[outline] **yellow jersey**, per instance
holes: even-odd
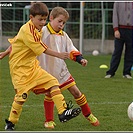
[[[47,45],[46,45],[41,41],[42,31],[38,31],[35,27],[31,20],[28,21],[28,22],[21,27],[17,35],[12,39],[8,39],[12,46],[12,49],[9,58],[10,73],[12,78],[13,86],[14,84],[15,89],[25,89],[29,90],[41,84],[48,83],[48,81],[52,80],[52,79],[56,80],[54,77],[49,74],[39,66],[39,63],[36,57],[41,54],[47,49]],[[43,87],[48,88],[54,85],[54,84],[58,85],[58,82],[56,81],[57,82],[50,85],[43,86]]]

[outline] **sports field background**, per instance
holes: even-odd
[[[57,126],[52,130],[45,129],[43,126],[44,119],[43,112],[43,102],[44,96],[40,95],[36,96],[35,94],[31,93],[26,103],[24,104],[22,113],[20,119],[18,123],[15,127],[15,131],[89,131],[133,131],[133,121],[130,121],[127,115],[127,110],[128,106],[133,100],[133,79],[125,79],[122,77],[123,61],[123,56],[121,62],[121,63],[118,69],[114,78],[108,79],[104,78],[107,69],[100,69],[99,66],[105,64],[109,66],[111,55],[103,55],[95,56],[89,55],[84,57],[88,60],[88,67],[83,67],[79,64],[73,61],[67,60],[68,67],[76,81],[77,85],[80,89],[86,96],[92,111],[94,115],[98,118],[100,122],[100,126],[94,127],[84,118],[82,114],[66,123],[60,123],[58,117],[57,112],[55,107],[55,121]],[[9,72],[8,57],[5,57],[0,63],[0,89],[0,131],[4,131],[5,124],[4,119],[8,117],[13,99],[15,93],[14,92]],[[66,101],[72,100],[74,104],[74,107],[78,107],[74,100],[72,95],[67,91],[63,91]]]

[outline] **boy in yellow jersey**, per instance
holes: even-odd
[[[87,64],[87,60],[83,58],[82,54],[76,49],[71,40],[68,36],[66,32],[63,31],[63,29],[69,17],[69,15],[67,11],[64,8],[60,7],[57,7],[53,8],[50,14],[50,21],[47,25],[42,28],[43,35],[42,36],[42,42],[47,44],[49,48],[50,48],[58,52],[69,52],[71,60],[73,60],[79,63],[83,66],[86,66]],[[61,90],[63,90],[68,89],[70,92],[74,97],[76,102],[81,108],[83,116],[94,126],[98,126],[99,124],[99,122],[97,118],[93,115],[89,106],[87,102],[87,100],[84,94],[80,91],[76,85],[74,78],[73,78],[68,69],[64,60],[47,55],[46,56],[42,54],[39,57],[38,55],[38,59],[42,68],[58,79],[60,86],[59,86]],[[50,95],[45,95],[44,104],[44,108],[46,120],[45,119],[44,126],[47,128],[55,128],[53,127],[57,124],[54,123],[53,113],[54,103]]]
[[[22,107],[24,103],[27,99],[29,94],[32,90],[35,94],[42,94],[46,93],[50,95],[56,106],[58,112],[58,116],[60,121],[63,122],[67,121],[77,116],[78,116],[81,111],[80,108],[70,109],[68,109],[67,105],[61,92],[59,88],[59,85],[58,80],[39,66],[39,62],[36,57],[43,53],[53,56],[63,59],[65,59],[69,58],[69,54],[67,52],[59,53],[54,51],[47,47],[47,45],[41,41],[42,33],[42,28],[45,24],[49,13],[47,6],[44,3],[38,2],[34,4],[33,4],[30,9],[30,20],[25,24],[21,27],[18,33],[13,39],[8,39],[11,44],[11,45],[5,53],[8,54],[9,52],[7,51],[10,51],[9,60],[10,72],[12,80],[16,93],[16,94],[13,101],[10,113],[9,118],[5,120],[6,123],[5,130],[14,130],[14,127],[17,123],[20,117],[22,111]]]

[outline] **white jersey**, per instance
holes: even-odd
[[[48,26],[44,26],[42,30],[43,32],[42,38],[42,42],[44,43],[51,49],[58,52],[69,52],[69,53],[74,50],[74,51],[78,51],[67,34],[66,32],[62,31],[61,30],[62,34],[53,34],[50,30],[51,28],[50,23]],[[52,75],[58,80],[60,84],[64,83],[70,76],[71,75],[68,70],[65,61],[56,57],[53,57],[49,55],[43,54],[41,54],[38,58],[38,59],[40,62],[40,66]]]

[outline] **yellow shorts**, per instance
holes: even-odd
[[[14,88],[17,90],[17,94],[15,95],[15,99],[13,100],[18,101],[26,101],[27,98],[30,91],[32,91],[36,94],[40,94],[45,93],[48,91],[49,91],[50,88],[54,86],[59,86],[59,83],[57,79],[45,71],[46,70],[41,69],[36,73],[34,74],[29,82],[25,82],[24,84],[18,85],[19,86]]]

